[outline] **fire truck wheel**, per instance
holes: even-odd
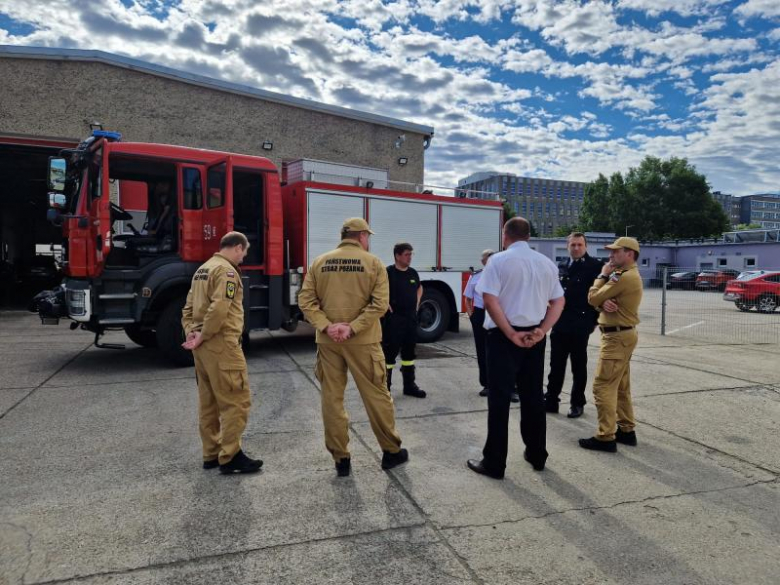
[[[125,326],[125,332],[130,339],[135,343],[143,347],[157,347],[157,337],[155,331],[147,329],[143,330],[136,324]]]
[[[194,366],[193,353],[180,347],[185,338],[181,324],[182,312],[185,301],[184,297],[172,301],[164,308],[160,315],[156,328],[158,346],[163,354],[172,362],[176,365],[181,367]]]
[[[444,295],[439,291],[433,288],[425,287],[418,312],[418,321],[417,338],[418,342],[425,343],[434,342],[441,338],[448,327],[451,312],[449,303]]]

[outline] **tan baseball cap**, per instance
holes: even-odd
[[[635,238],[629,237],[618,237],[613,244],[607,245],[606,244],[605,248],[614,250],[624,248],[630,249],[636,251],[638,254],[640,251],[640,247],[638,242]]]
[[[344,222],[341,229],[342,233],[351,232],[362,232],[364,231],[373,234],[375,233],[370,228],[368,223],[362,218],[347,218]]]

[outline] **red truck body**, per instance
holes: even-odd
[[[457,330],[463,287],[483,248],[499,248],[502,208],[498,201],[478,201],[373,188],[302,181],[281,186],[276,166],[266,158],[167,145],[122,142],[110,133],[98,133],[50,162],[50,220],[62,225],[64,281],[60,288],[37,296],[37,308],[44,323],[53,323],[64,317],[74,320],[75,326],[95,332],[97,345],[105,330],[124,329],[132,340],[142,345],[156,345],[176,364],[191,364],[191,355],[180,348],[181,339],[180,314],[195,269],[218,250],[220,238],[231,229],[243,232],[250,239],[250,251],[242,267],[245,290],[246,329],[294,329],[302,316],[297,306],[297,293],[307,267],[316,255],[336,246],[340,221],[349,216],[364,216],[378,233],[372,240],[372,250],[387,263],[392,263],[392,242],[400,238],[412,240],[425,293],[421,309],[420,340],[436,340],[447,330]]]

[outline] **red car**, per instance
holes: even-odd
[[[754,307],[761,313],[771,313],[776,310],[780,301],[780,271],[759,271],[746,274],[738,279],[729,281],[726,287],[723,298],[728,301],[734,302],[736,307],[742,311],[748,311]]]
[[[739,272],[731,269],[712,269],[701,271],[696,278],[695,287],[699,290],[724,290],[728,282],[738,277]]]

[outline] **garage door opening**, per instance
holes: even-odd
[[[42,290],[57,286],[61,280],[59,254],[62,238],[60,229],[47,221],[48,199],[48,157],[57,155],[62,148],[75,145],[70,144],[50,145],[5,143],[0,138],[0,308],[26,308],[33,296]]]

